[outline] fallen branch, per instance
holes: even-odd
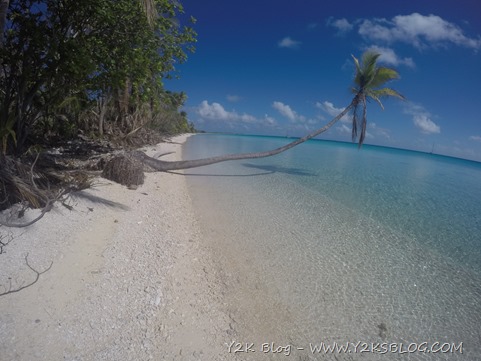
[[[36,274],[35,280],[28,284],[12,290],[11,278],[9,278],[9,286],[8,290],[2,293],[0,293],[0,297],[9,294],[18,292],[31,286],[37,282],[42,274],[43,274],[50,270],[53,264],[53,260],[51,263],[48,268],[40,272],[33,268],[28,262],[28,252],[25,257],[25,261],[27,266]]]

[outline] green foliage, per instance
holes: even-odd
[[[188,26],[180,26],[178,17],[184,10],[177,0],[12,0],[8,9],[4,43],[0,50],[1,71],[0,76],[0,136],[3,151],[21,153],[34,138],[52,135],[63,137],[73,135],[80,129],[98,132],[101,136],[104,128],[123,134],[130,132],[140,124],[146,124],[153,119],[157,110],[162,109],[163,98],[170,100],[170,96],[165,94],[162,79],[175,75],[175,65],[184,62],[195,41],[195,32]],[[137,120],[135,114],[147,104],[151,108],[147,119]]]
[[[150,128],[166,134],[187,133],[195,132],[194,124],[187,121],[187,113],[182,110],[179,114],[178,109],[182,107],[186,99],[186,96],[184,92],[176,93],[166,91],[163,95],[162,101],[160,105],[157,109],[150,125]]]

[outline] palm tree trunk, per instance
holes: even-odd
[[[299,139],[281,147],[269,151],[250,153],[233,154],[208,158],[203,159],[180,161],[175,161],[171,162],[167,161],[162,161],[148,156],[144,153],[140,151],[136,151],[131,154],[140,160],[145,164],[157,171],[164,171],[186,169],[204,166],[226,161],[235,160],[261,158],[272,156],[283,152],[311,139],[324,132],[334,125],[338,121],[351,110],[353,106],[353,101],[348,107],[347,107],[338,115],[323,127]]]
[[[363,112],[362,125],[361,129],[361,133],[359,141],[359,148],[360,148],[364,141],[366,135],[367,119],[367,108],[366,99],[364,96],[362,100]]]

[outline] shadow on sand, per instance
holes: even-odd
[[[123,204],[100,197],[91,194],[83,191],[79,191],[71,194],[72,197],[75,198],[86,199],[93,203],[99,204],[112,208],[116,208],[124,210],[129,210],[131,209]]]

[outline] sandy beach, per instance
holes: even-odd
[[[41,220],[28,228],[20,229],[0,228],[2,235],[13,238],[0,257],[0,292],[20,287],[33,281],[36,274],[25,264],[27,253],[29,266],[40,272],[51,266],[35,284],[21,291],[0,297],[0,360],[218,360],[233,359],[233,355],[228,355],[225,343],[233,339],[234,331],[222,297],[225,287],[219,277],[212,254],[202,240],[183,174],[146,173],[145,184],[134,191],[99,177],[92,188],[72,195],[68,203],[72,210],[59,204]],[[174,137],[171,142],[143,149],[150,155],[175,152],[163,158],[168,160],[181,159],[181,147],[187,136]],[[36,211],[28,211],[26,217],[34,217]]]

